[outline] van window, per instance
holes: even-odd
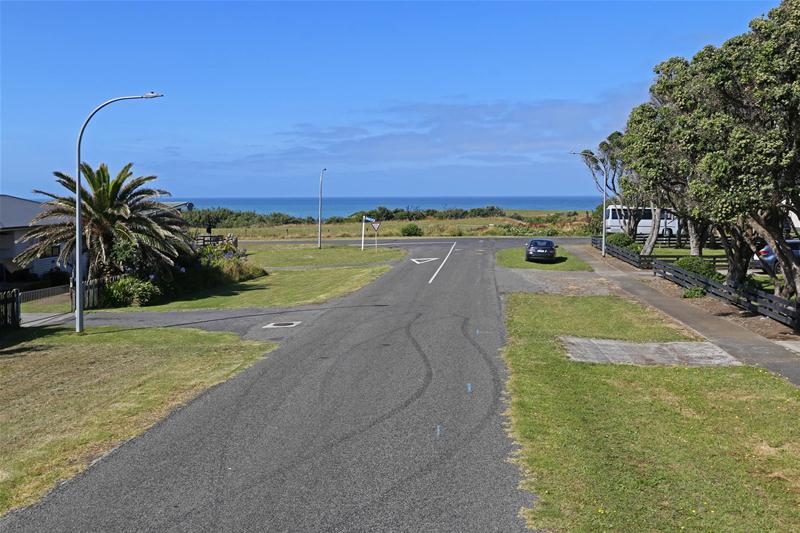
[[[652,210],[648,208],[641,211],[642,215],[640,220],[652,220],[653,216]]]

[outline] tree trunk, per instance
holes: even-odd
[[[775,283],[775,294],[788,299],[800,293],[800,262],[791,249],[783,235],[783,227],[772,228],[763,220],[759,220],[751,216],[750,219],[754,229],[767,243],[776,255],[780,271],[784,278],[784,284]]]
[[[662,209],[652,206],[651,210],[653,223],[649,234],[639,255],[652,255],[653,250],[657,240],[660,227],[661,215]]]
[[[699,223],[695,220],[691,219],[686,220],[689,235],[690,255],[693,256],[702,256],[704,235],[703,224]]]
[[[726,227],[720,226],[717,231],[728,261],[728,269],[726,277],[726,284],[733,286],[738,286],[744,283],[747,278],[749,263],[749,259],[752,254],[752,247],[745,239],[742,231],[738,228],[734,226],[730,226]]]

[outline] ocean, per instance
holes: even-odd
[[[346,216],[359,211],[373,209],[381,205],[391,209],[400,208],[438,209],[457,208],[466,209],[494,205],[505,209],[568,210],[585,211],[594,209],[603,200],[599,196],[486,196],[461,197],[323,197],[323,217],[338,216]],[[222,207],[242,211],[253,211],[264,214],[275,212],[280,212],[299,217],[317,217],[318,197],[292,198],[236,198],[228,197],[198,198],[176,197],[167,199],[171,201],[190,201],[196,209]]]

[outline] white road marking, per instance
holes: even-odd
[[[287,321],[285,322],[273,322],[262,326],[262,329],[283,328],[291,328],[296,326],[302,323],[301,321]]]
[[[433,261],[440,259],[438,258],[412,258],[411,261],[418,265],[427,263]]]
[[[435,279],[449,258],[455,248],[455,247],[457,243],[453,241],[453,243],[450,250],[436,271],[430,279],[428,283],[431,284]]]

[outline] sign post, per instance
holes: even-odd
[[[375,222],[375,220],[365,215],[362,215],[362,222],[361,243],[361,249],[363,252],[365,245],[365,226],[367,221],[371,222]]]
[[[381,223],[380,221],[373,221],[372,220],[371,225],[375,232],[375,250],[377,253],[378,246],[377,241],[378,233]]]

